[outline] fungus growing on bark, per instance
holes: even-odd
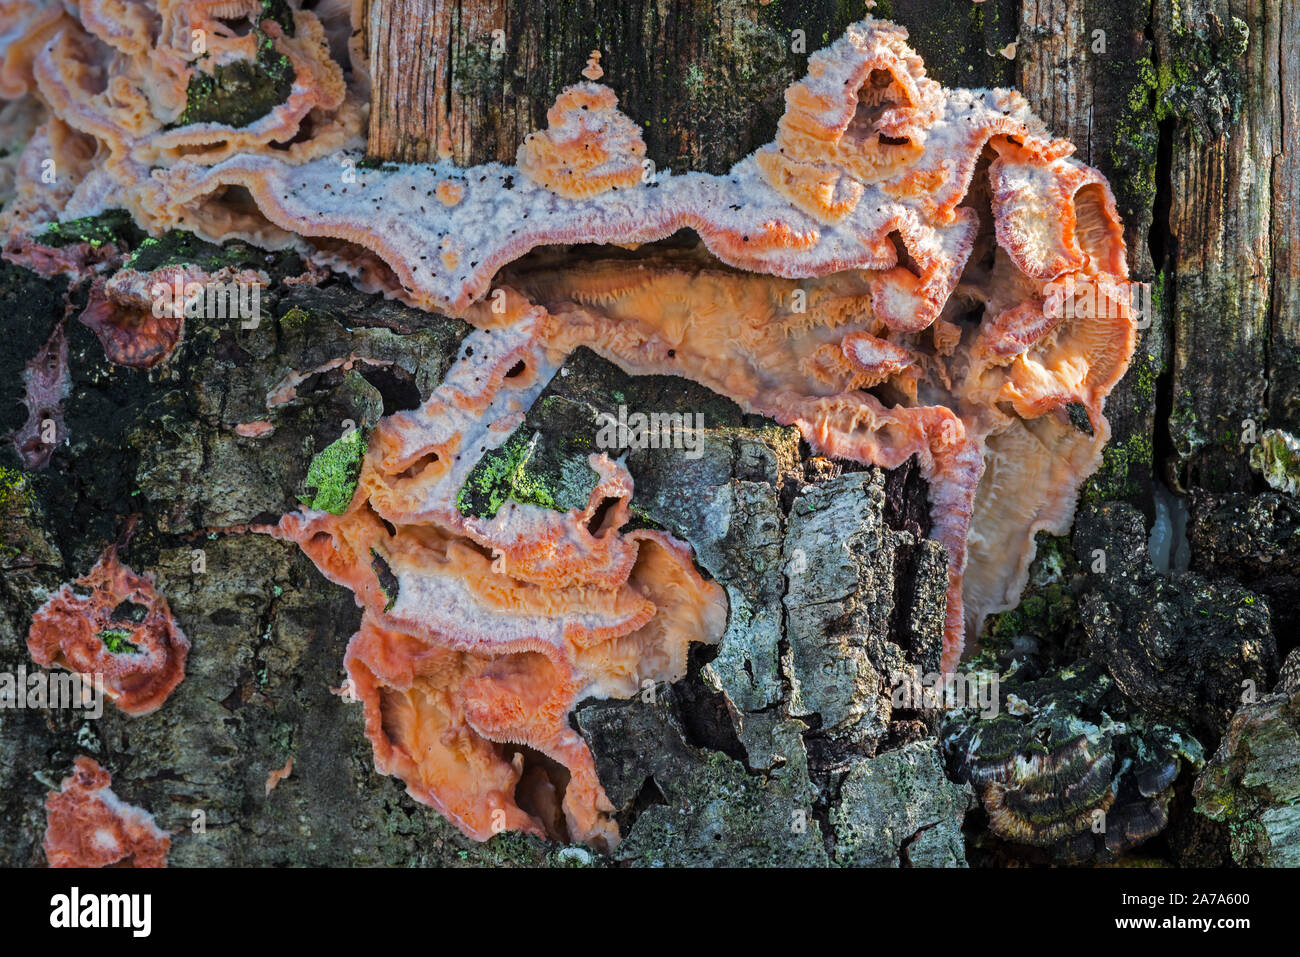
[[[265,794],[268,795],[285,779],[292,773],[294,761],[290,756],[283,767],[279,768],[274,768],[269,771],[265,785]]]
[[[373,431],[350,502],[338,515],[315,511],[285,516],[274,533],[297,542],[329,578],[352,589],[363,609],[361,630],[350,642],[345,661],[354,693],[362,701],[378,770],[401,777],[413,797],[436,808],[478,840],[508,828],[612,848],[619,835],[586,745],[567,720],[574,703],[586,696],[632,696],[648,681],[674,680],[685,674],[689,643],[718,641],[727,610],[721,589],[696,573],[685,546],[655,531],[618,532],[629,516],[630,475],[603,455],[592,455],[590,465],[600,478],[583,508],[560,512],[507,500],[491,519],[462,515],[456,497],[482,453],[502,444],[557,366],[557,355],[544,345],[545,313],[535,309],[493,333],[471,333],[445,381],[418,410],[390,415]],[[594,518],[607,498],[616,502],[594,529]]]
[[[8,13],[9,29],[0,41],[0,89],[6,96],[33,95],[53,116],[27,145],[17,178],[19,209],[7,209],[0,225],[13,241],[20,226],[83,215],[114,205],[129,210],[138,222],[154,231],[186,225],[184,212],[171,203],[160,203],[157,170],[201,167],[235,155],[262,154],[293,164],[358,143],[365,111],[366,80],[358,75],[349,90],[341,66],[330,57],[330,37],[314,12],[286,8],[281,21],[264,15],[261,0],[216,4],[195,0],[84,0],[71,16],[56,2],[22,2]],[[236,194],[209,208],[209,219],[225,219],[227,230],[245,214]],[[53,189],[41,163],[54,158],[57,174]],[[77,155],[59,147],[63,142],[80,144]]]
[[[170,265],[146,272],[124,267],[106,280],[97,280],[79,320],[97,335],[110,362],[134,368],[151,369],[167,359],[182,337],[185,317],[200,317],[237,326],[251,310],[252,297],[246,290],[267,285],[270,279],[260,271],[229,266],[210,273],[195,265]]]
[[[548,112],[548,129],[530,134],[519,149],[517,161],[520,169],[531,181],[567,199],[585,199],[611,190],[635,186],[641,181],[645,148],[638,125],[617,109],[618,99],[610,88],[592,81],[566,87]]]
[[[830,454],[893,468],[915,454],[931,486],[935,537],[948,546],[952,571],[945,667],[956,664],[966,631],[977,632],[985,615],[1011,606],[1023,586],[1036,532],[1067,529],[1081,480],[1096,467],[1109,432],[1101,404],[1126,367],[1136,336],[1114,197],[1098,173],[1070,158],[1071,144],[1051,138],[1014,91],[947,91],[924,79],[898,28],[867,19],[815,58],[801,93],[793,93],[782,135],[820,157],[817,176],[836,170],[837,209],[810,206],[808,181],[776,173],[765,152],[741,161],[727,177],[659,175],[656,182],[568,198],[526,181],[504,188],[513,171],[490,163],[468,178],[462,202],[412,217],[399,200],[429,174],[424,166],[357,171],[364,185],[346,195],[331,188],[337,160],[291,168],[262,156],[237,157],[186,177],[184,195],[197,198],[233,185],[244,186],[267,221],[258,236],[273,245],[288,233],[350,243],[346,268],[391,295],[491,326],[498,314],[472,302],[490,287],[521,293],[553,314],[553,342],[565,348],[590,339],[595,349],[633,372],[685,375],[785,424],[798,424],[815,448]],[[538,245],[564,243],[638,244],[660,239],[683,227],[695,228],[708,251],[690,258],[644,249],[633,270],[624,259],[502,268]],[[598,95],[584,82],[564,103]],[[360,265],[375,256],[384,268]]]
[[[250,438],[260,438],[268,436],[274,432],[275,428],[274,424],[268,420],[256,420],[237,424],[233,431],[241,437]]]
[[[46,800],[47,823],[43,850],[51,867],[125,867],[148,868],[165,867],[171,839],[156,823],[151,814],[118,798],[110,788],[110,774],[91,758],[80,756],[75,759],[73,774],[63,780],[61,791],[50,792]]]
[[[44,666],[58,666],[77,673],[103,676],[105,694],[125,713],[142,716],[158,709],[183,678],[190,644],[173,617],[167,602],[147,575],[138,575],[118,560],[116,546],[110,546],[89,573],[62,587],[35,613],[27,638],[27,647],[35,662]]]
[[[54,450],[67,436],[62,405],[70,390],[67,341],[63,322],[59,322],[37,355],[27,362],[24,369],[24,403],[29,413],[22,427],[13,432],[11,438],[16,451],[28,469],[42,469],[48,465]]]
[[[1109,860],[1156,835],[1167,825],[1174,784],[1184,766],[1198,771],[1205,761],[1200,743],[1189,735],[1126,713],[1123,699],[1111,694],[1112,682],[1099,666],[1091,665],[1030,677],[1017,667],[1002,676],[998,714],[987,717],[966,708],[948,713],[941,735],[951,769],[958,779],[970,782],[984,806],[992,833],[1012,843],[1050,849],[1062,861]]]
[[[893,468],[915,456],[930,487],[933,536],[949,549],[950,578],[943,666],[951,670],[987,614],[1013,606],[1027,577],[1037,531],[1066,532],[1081,482],[1096,468],[1109,432],[1102,405],[1132,356],[1136,331],[1114,196],[1100,174],[1072,158],[1073,145],[1052,137],[1015,91],[946,89],[928,79],[902,28],[868,17],[810,60],[808,76],[790,88],[776,141],[722,174],[643,175],[644,145],[636,124],[618,111],[615,92],[590,78],[562,91],[542,130],[521,145],[517,166],[360,165],[348,105],[365,80],[339,104],[328,66],[294,68],[315,87],[242,130],[208,124],[163,130],[180,115],[183,84],[194,70],[182,53],[153,101],[169,103],[167,117],[142,117],[126,151],[119,108],[86,93],[39,54],[32,69],[54,119],[86,132],[102,146],[59,214],[68,217],[120,205],[153,231],[179,223],[212,241],[240,238],[268,248],[294,247],[317,266],[346,272],[362,287],[493,330],[495,342],[515,341],[530,370],[521,382],[445,390],[418,412],[393,415],[372,436],[357,493],[344,514],[288,518],[281,532],[301,542],[328,574],[364,592],[368,617],[350,660],[378,689],[396,681],[410,715],[427,715],[414,670],[380,665],[414,655],[413,633],[445,649],[441,612],[485,587],[516,612],[533,606],[481,572],[495,551],[529,586],[527,600],[576,602],[596,622],[618,610],[619,628],[650,627],[601,589],[630,588],[634,556],[672,550],[646,533],[585,535],[565,519],[510,503],[500,526],[479,526],[454,510],[456,491],[483,452],[499,443],[566,352],[583,343],[630,372],[688,376],[753,411],[800,428],[818,453]],[[534,729],[573,777],[563,800],[572,833],[598,833],[599,801],[575,804],[585,772],[577,758]],[[521,751],[506,756],[479,711],[445,706],[436,720],[467,723],[492,751],[498,790]],[[96,60],[83,37],[98,29],[82,10],[83,27],[64,17],[51,50],[63,43],[65,70]],[[453,684],[484,687],[473,664],[432,655],[421,664]],[[618,465],[592,461],[611,497],[625,502],[631,487]],[[273,141],[299,125],[305,100],[320,117],[306,138],[280,150]],[[574,661],[546,657],[555,689],[577,681]],[[464,186],[458,201],[410,204],[449,180]],[[684,229],[698,233],[698,249],[647,246]],[[437,802],[415,770],[388,755],[413,790]],[[434,575],[414,561],[422,552],[391,546],[413,538],[436,558]],[[167,47],[160,36],[151,49],[121,61],[151,78],[144,55]],[[608,254],[564,255],[573,243],[621,247]],[[485,619],[447,622],[476,642]],[[314,16],[295,11],[296,36],[310,35]],[[371,715],[372,737],[384,729],[377,689]],[[388,569],[396,594],[386,596],[375,568]],[[541,660],[516,666],[541,684]],[[303,530],[323,521],[327,548]],[[295,59],[287,38],[274,36],[277,52]],[[394,451],[426,433],[423,450]],[[485,372],[486,347],[466,367]],[[436,492],[437,505],[407,500]],[[581,600],[567,591],[587,581]]]

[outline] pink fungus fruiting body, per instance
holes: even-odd
[[[283,767],[271,769],[268,774],[265,786],[265,793],[269,796],[272,791],[285,779],[289,777],[293,769],[293,758],[289,757]]]
[[[73,774],[63,780],[61,790],[50,793],[46,800],[47,826],[44,841],[45,854],[50,867],[78,867],[82,868],[121,867],[152,868],[165,867],[170,846],[170,836],[158,826],[151,814],[119,799],[110,788],[110,774],[92,759],[82,756],[75,759]]]
[[[96,334],[110,362],[131,368],[150,369],[162,363],[171,355],[182,337],[186,317],[198,317],[214,322],[235,324],[256,318],[254,305],[260,305],[260,289],[270,283],[265,272],[228,266],[209,272],[192,264],[164,266],[147,272],[124,267],[107,279],[97,279],[91,287],[87,305],[78,319]]]
[[[62,587],[34,615],[27,639],[28,652],[39,665],[60,667],[83,675],[102,676],[105,693],[121,711],[133,715],[149,714],[159,708],[184,677],[190,643],[172,615],[165,597],[158,592],[149,576],[137,574],[118,560],[115,546],[110,546],[89,573]]]
[[[15,450],[27,468],[37,470],[47,467],[54,451],[68,436],[62,405],[70,391],[69,354],[64,322],[59,322],[39,352],[25,364],[23,375],[25,389],[23,398],[28,414],[24,424],[12,433],[11,438]]]
[[[360,109],[368,90],[365,65],[346,33],[359,24],[322,21],[334,46],[353,58],[351,86],[341,87],[330,65],[272,38],[296,68],[295,96],[244,131],[209,123],[177,127],[184,81],[198,67],[170,32],[106,27],[95,4],[82,3],[79,18],[29,1],[0,56],[0,83],[34,94],[46,116],[28,146],[40,157],[58,148],[71,172],[60,192],[37,189],[26,152],[14,166],[15,214],[4,228],[123,207],[150,231],[180,226],[214,242],[237,238],[268,248],[295,247],[316,269],[346,272],[359,286],[490,329],[421,409],[389,416],[372,434],[357,492],[345,515],[286,515],[277,532],[298,542],[328,576],[351,587],[365,611],[346,662],[380,766],[477,838],[506,826],[609,844],[617,835],[585,747],[567,723],[567,710],[581,694],[631,695],[638,680],[677,676],[688,643],[716,641],[727,613],[720,592],[695,573],[684,545],[661,535],[618,531],[633,485],[617,461],[593,458],[603,497],[621,502],[593,532],[582,509],[564,514],[508,503],[491,522],[459,514],[454,495],[481,454],[503,442],[571,349],[584,344],[631,373],[683,375],[801,432],[818,453],[891,468],[915,457],[929,483],[933,536],[947,547],[950,568],[943,666],[952,669],[988,614],[1014,606],[1027,577],[1037,531],[1066,532],[1082,481],[1096,468],[1109,433],[1103,402],[1129,364],[1137,329],[1120,222],[1108,182],[1051,135],[1016,91],[947,89],[930,79],[901,27],[868,17],[809,60],[808,75],[790,87],[776,139],[720,176],[651,172],[640,132],[594,69],[559,96],[545,128],[521,143],[515,167],[492,163],[466,171],[448,163],[361,168]],[[90,94],[78,73],[104,67],[137,96]],[[696,249],[651,245],[687,228],[700,237]],[[563,256],[571,244],[619,246],[608,255]],[[314,13],[295,11],[300,36],[321,35]],[[201,21],[212,9],[176,0]],[[529,371],[507,382],[503,373],[522,361]]]

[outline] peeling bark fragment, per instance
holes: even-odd
[[[602,780],[608,780],[617,804],[625,813],[635,811],[632,825],[615,855],[618,860],[644,866],[822,866],[830,862],[813,814],[813,790],[809,782],[799,723],[788,720],[777,724],[772,737],[784,763],[767,774],[750,775],[743,765],[720,753],[701,750],[687,743],[671,694],[656,703],[633,702],[590,705],[577,712],[578,725],[592,742]]]
[[[1292,689],[1244,705],[1234,717],[1216,754],[1195,785],[1196,808],[1199,813],[1228,826],[1233,860],[1242,866],[1300,867],[1300,695]]]
[[[905,603],[908,596],[895,593],[908,576],[899,572],[912,551],[942,550],[936,542],[917,542],[909,533],[893,531],[884,525],[885,479],[878,470],[846,474],[818,485],[807,485],[793,503],[782,554],[788,583],[785,599],[789,651],[785,666],[791,685],[790,714],[819,717],[819,734],[854,745],[870,754],[889,731],[892,712],[890,696],[894,676],[915,667],[936,670],[940,636],[932,631],[907,634],[917,646],[899,646],[898,613],[910,614],[915,610]]]
[[[854,867],[967,867],[962,826],[967,811],[975,802],[970,786],[947,780],[934,738],[910,743],[901,749],[855,762],[839,784],[839,804],[830,810],[830,823],[835,835],[834,853],[837,864]]]

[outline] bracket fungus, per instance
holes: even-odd
[[[584,199],[610,190],[633,187],[641,181],[646,148],[638,126],[617,109],[617,98],[612,88],[590,81],[565,88],[548,112],[549,129],[529,134],[519,150],[517,160],[519,168],[529,180],[567,199]]]
[[[61,790],[50,793],[46,800],[47,824],[43,849],[51,867],[126,867],[149,868],[165,867],[170,844],[169,834],[159,828],[151,814],[118,798],[110,788],[110,774],[91,758],[82,756],[75,759],[73,774],[63,780]]]
[[[1116,202],[1102,174],[1073,158],[1015,91],[948,89],[929,79],[903,28],[868,16],[810,59],[807,77],[790,87],[776,140],[721,175],[643,173],[644,141],[592,64],[585,80],[562,91],[542,130],[521,144],[516,165],[361,164],[366,67],[341,18],[292,9],[293,32],[258,19],[255,2],[239,5],[264,38],[233,36],[213,5],[192,0],[129,0],[130,17],[104,17],[105,0],[82,2],[79,19],[29,0],[0,49],[4,88],[32,92],[49,116],[32,141],[70,130],[96,147],[73,163],[73,188],[22,206],[26,223],[124,208],[149,232],[181,227],[213,242],[240,239],[268,249],[294,249],[315,267],[346,272],[360,287],[466,320],[479,329],[443,387],[418,410],[393,414],[373,430],[355,495],[341,516],[311,511],[286,516],[276,533],[297,541],[329,577],[352,588],[366,611],[347,658],[379,764],[478,838],[510,826],[607,843],[617,837],[585,747],[565,718],[578,695],[632,695],[639,681],[678,676],[688,642],[718,640],[726,613],[719,589],[696,574],[684,546],[655,531],[619,532],[633,487],[625,469],[602,455],[590,461],[601,480],[586,508],[563,513],[509,502],[493,520],[462,516],[455,495],[480,455],[502,443],[567,353],[583,344],[632,373],[682,375],[801,432],[818,453],[893,469],[914,457],[930,486],[932,536],[947,547],[950,572],[942,666],[951,671],[988,614],[1013,606],[1026,580],[1037,531],[1066,532],[1081,483],[1097,466],[1110,431],[1102,407],[1133,353],[1136,330]],[[294,65],[292,93],[246,126],[185,120],[196,75],[233,60],[255,61],[262,41]],[[187,42],[190,28],[208,29],[211,62],[199,65]],[[15,172],[18,195],[34,194],[26,156]],[[694,248],[660,242],[685,229],[699,237]],[[329,58],[331,48],[350,59],[350,72]]]
[[[419,409],[391,415],[374,428],[350,502],[340,514],[311,510],[286,516],[273,533],[297,542],[328,578],[353,589],[363,610],[361,629],[350,642],[345,660],[352,693],[361,700],[378,769],[401,777],[414,797],[437,808],[469,834],[482,840],[506,828],[612,847],[619,836],[585,742],[568,724],[568,713],[582,697],[632,696],[649,683],[683,677],[690,642],[717,642],[725,626],[726,606],[721,589],[694,570],[687,547],[656,530],[618,531],[628,521],[632,482],[627,471],[604,455],[591,455],[590,465],[600,478],[584,508],[561,512],[507,500],[491,519],[462,515],[456,497],[482,453],[503,443],[557,367],[560,356],[544,343],[552,319],[536,308],[499,329],[471,333],[443,383]]]
[[[190,643],[173,617],[165,597],[159,593],[148,575],[139,575],[119,561],[115,546],[110,546],[89,573],[62,587],[34,615],[27,639],[28,650],[37,664],[58,666],[77,673],[103,675],[104,691],[120,710],[130,715],[145,715],[157,710],[183,679]]]
[[[1200,742],[1185,731],[1155,723],[1143,714],[1131,713],[1122,696],[1114,694],[1112,681],[1098,665],[1073,666],[1037,675],[1034,667],[1016,663],[1001,676],[999,708],[990,718],[968,708],[948,712],[940,734],[950,767],[958,780],[971,782],[988,816],[990,832],[1011,843],[1046,848],[1060,861],[1111,860],[1154,836],[1167,827],[1175,783],[1185,768],[1198,772],[1206,760]]]

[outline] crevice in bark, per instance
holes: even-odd
[[[1155,411],[1152,427],[1152,474],[1161,477],[1175,491],[1185,488],[1186,462],[1180,468],[1169,425],[1173,410],[1174,374],[1177,332],[1176,313],[1177,281],[1175,271],[1177,245],[1171,230],[1173,151],[1176,119],[1167,115],[1157,123],[1158,137],[1156,164],[1154,173],[1155,187],[1151,224],[1148,231],[1147,244],[1152,264],[1152,274],[1160,299],[1160,315],[1151,317],[1151,328],[1162,322],[1166,337],[1164,359],[1155,387]],[[1151,53],[1153,68],[1158,76],[1161,65],[1160,47],[1153,30],[1154,4],[1149,8],[1144,34]],[[1158,89],[1151,91],[1151,110],[1157,112],[1160,93]]]

